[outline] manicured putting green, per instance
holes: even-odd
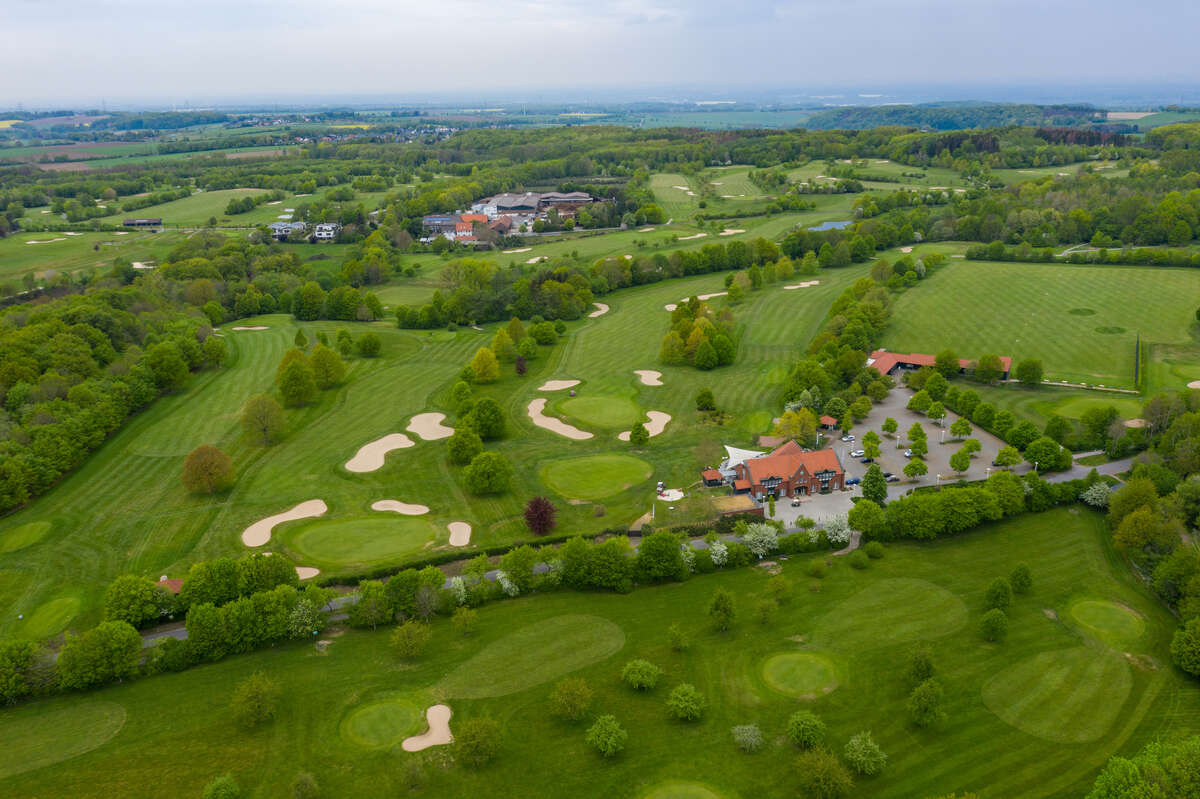
[[[0,533],[0,553],[15,551],[31,545],[42,539],[51,527],[50,521],[35,521],[15,527],[10,530]]]
[[[645,461],[635,457],[623,455],[597,455],[551,461],[541,468],[541,479],[558,493],[566,497],[593,500],[612,496],[649,478],[653,468]]]
[[[800,698],[815,698],[831,692],[839,686],[838,670],[832,660],[822,654],[805,652],[787,652],[771,656],[764,663],[762,669],[763,678],[770,687],[781,693]]]
[[[394,517],[390,515],[384,518],[331,521],[311,524],[288,536],[291,546],[308,560],[329,564],[359,564],[394,558],[417,551],[434,539],[434,530],[427,520],[419,518]]]
[[[406,738],[420,733],[425,724],[423,710],[415,703],[404,697],[393,696],[363,704],[351,709],[344,717],[340,726],[340,734],[346,741],[370,748],[384,748],[400,744]]]
[[[1135,641],[1144,633],[1145,625],[1143,619],[1128,608],[1111,602],[1094,600],[1085,600],[1073,604],[1070,609],[1070,615],[1088,631],[1110,644],[1121,644]]]
[[[120,705],[112,702],[65,700],[63,706],[48,711],[38,704],[7,710],[0,717],[0,761],[0,779],[61,762],[98,748],[118,733],[126,719],[126,710]]]
[[[493,642],[449,673],[438,686],[441,694],[454,698],[479,698],[505,696],[544,683],[612,655],[623,647],[625,639],[623,630],[611,621],[597,616],[572,614],[539,621],[507,635]]]
[[[625,429],[642,420],[643,416],[640,408],[630,400],[620,397],[608,395],[579,396],[565,400],[557,408],[564,415],[578,421],[587,426],[612,429]]]
[[[967,609],[963,602],[952,593],[930,582],[916,579],[897,578],[881,580],[845,600],[815,623],[812,638],[830,648],[841,650],[864,649],[949,635],[967,623]]]
[[[27,638],[39,640],[53,636],[63,631],[77,614],[80,607],[80,600],[72,596],[55,599],[42,605],[33,612],[20,632]]]
[[[996,674],[983,685],[982,696],[985,706],[1005,722],[1033,736],[1057,743],[1084,743],[1101,738],[1113,724],[1130,692],[1132,682],[1129,667],[1120,655],[1084,647],[1040,653],[1017,663]]]
[[[721,794],[714,791],[707,786],[700,783],[687,781],[672,781],[658,784],[648,792],[642,795],[642,799],[721,799]]]

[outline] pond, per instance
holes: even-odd
[[[812,231],[820,231],[834,229],[842,229],[852,224],[852,221],[829,221],[816,226],[809,227],[808,229]]]

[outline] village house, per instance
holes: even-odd
[[[272,237],[281,241],[285,240],[290,236],[293,231],[305,232],[306,228],[305,222],[288,222],[276,221],[267,226],[271,231]]]
[[[337,223],[323,223],[316,225],[314,232],[314,239],[318,242],[330,242],[334,241],[341,230],[341,225]]]

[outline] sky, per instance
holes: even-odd
[[[817,94],[843,85],[881,91],[896,85],[976,87],[980,99],[995,85],[1077,86],[1200,83],[1193,41],[1200,26],[1200,4],[1192,0],[889,0],[739,0],[356,0],[350,4],[329,0],[0,0],[0,70],[10,78],[0,85],[0,104],[27,106],[144,102],[190,105],[251,99],[380,95],[399,100],[467,97],[535,100],[543,95],[657,97],[709,99],[731,93],[782,88]]]

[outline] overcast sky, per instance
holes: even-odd
[[[246,97],[292,99],[304,96],[462,94],[535,99],[542,90],[627,89],[633,98],[663,87],[794,88],[815,91],[840,84],[863,87],[929,83],[1078,85],[1120,81],[1126,84],[1169,82],[1200,83],[1195,40],[1200,27],[1200,4],[1194,0],[817,0],[723,2],[712,0],[359,0],[344,4],[331,0],[0,0],[0,104],[116,103],[141,100],[193,104]]]

